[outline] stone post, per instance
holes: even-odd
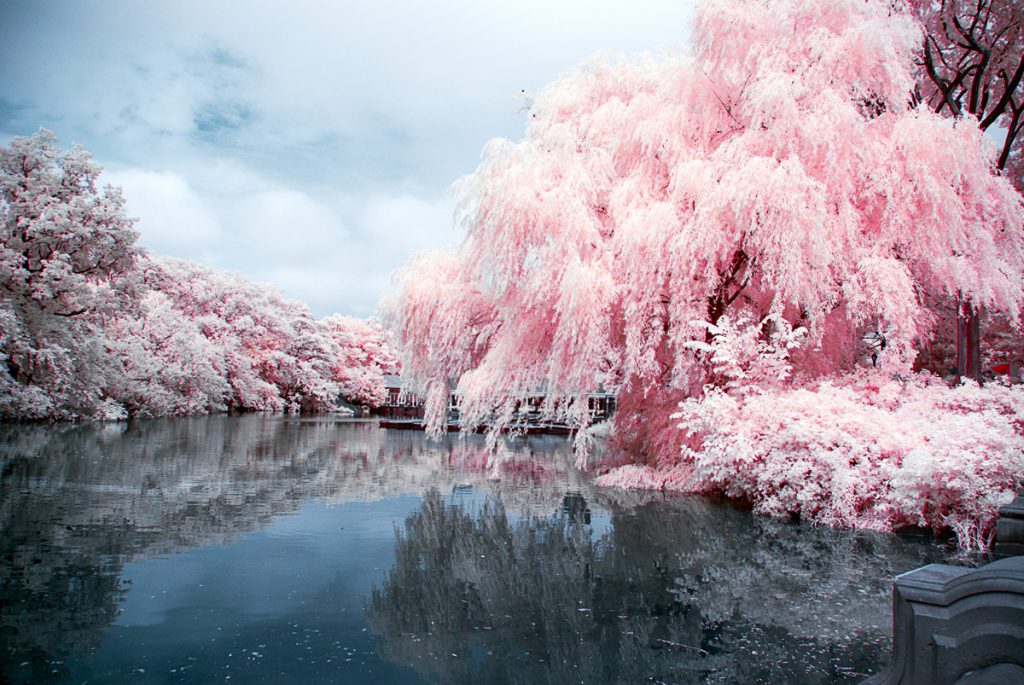
[[[1014,501],[1000,509],[996,527],[996,542],[994,549],[996,556],[1024,555],[1024,494],[1019,493]]]
[[[1024,683],[1024,556],[1014,556],[976,568],[932,564],[898,576],[894,585],[894,638],[893,661],[884,671],[864,681],[864,685],[986,685],[990,683]]]

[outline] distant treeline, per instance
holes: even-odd
[[[356,404],[375,405],[384,400],[383,374],[394,372],[395,358],[380,324],[340,315],[317,320],[303,303],[287,299],[275,288],[184,261],[153,256],[137,245],[138,234],[126,214],[121,190],[108,186],[97,190],[100,169],[80,147],[62,153],[53,134],[42,131],[0,149],[0,417],[8,419],[104,419],[254,410],[299,412],[330,410],[340,396]]]

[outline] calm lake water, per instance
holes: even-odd
[[[375,423],[253,415],[96,426],[0,426],[0,546],[0,681],[18,683],[696,683],[853,683],[884,665],[891,648],[891,577],[950,555],[951,550],[920,539],[810,527],[763,518],[697,498],[600,489],[574,469],[565,438],[519,438],[490,453],[476,435],[431,443],[419,432],[381,430]]]

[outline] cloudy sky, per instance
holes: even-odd
[[[451,182],[476,168],[482,148],[490,137],[521,138],[526,127],[521,92],[531,93],[596,52],[629,53],[685,50],[691,0],[513,0],[487,1],[340,0],[316,2],[137,0],[2,0],[0,16],[0,143],[45,126],[65,145],[82,144],[105,169],[104,180],[122,187],[146,248],[272,283],[322,316],[334,312],[368,316],[391,286],[391,273],[419,250],[456,246],[461,236],[452,219]]]

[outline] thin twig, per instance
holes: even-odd
[[[700,653],[706,657],[709,653],[701,648],[688,645],[667,640],[661,639],[655,639],[655,643],[656,642],[662,643],[670,646],[675,647],[696,651]]]

